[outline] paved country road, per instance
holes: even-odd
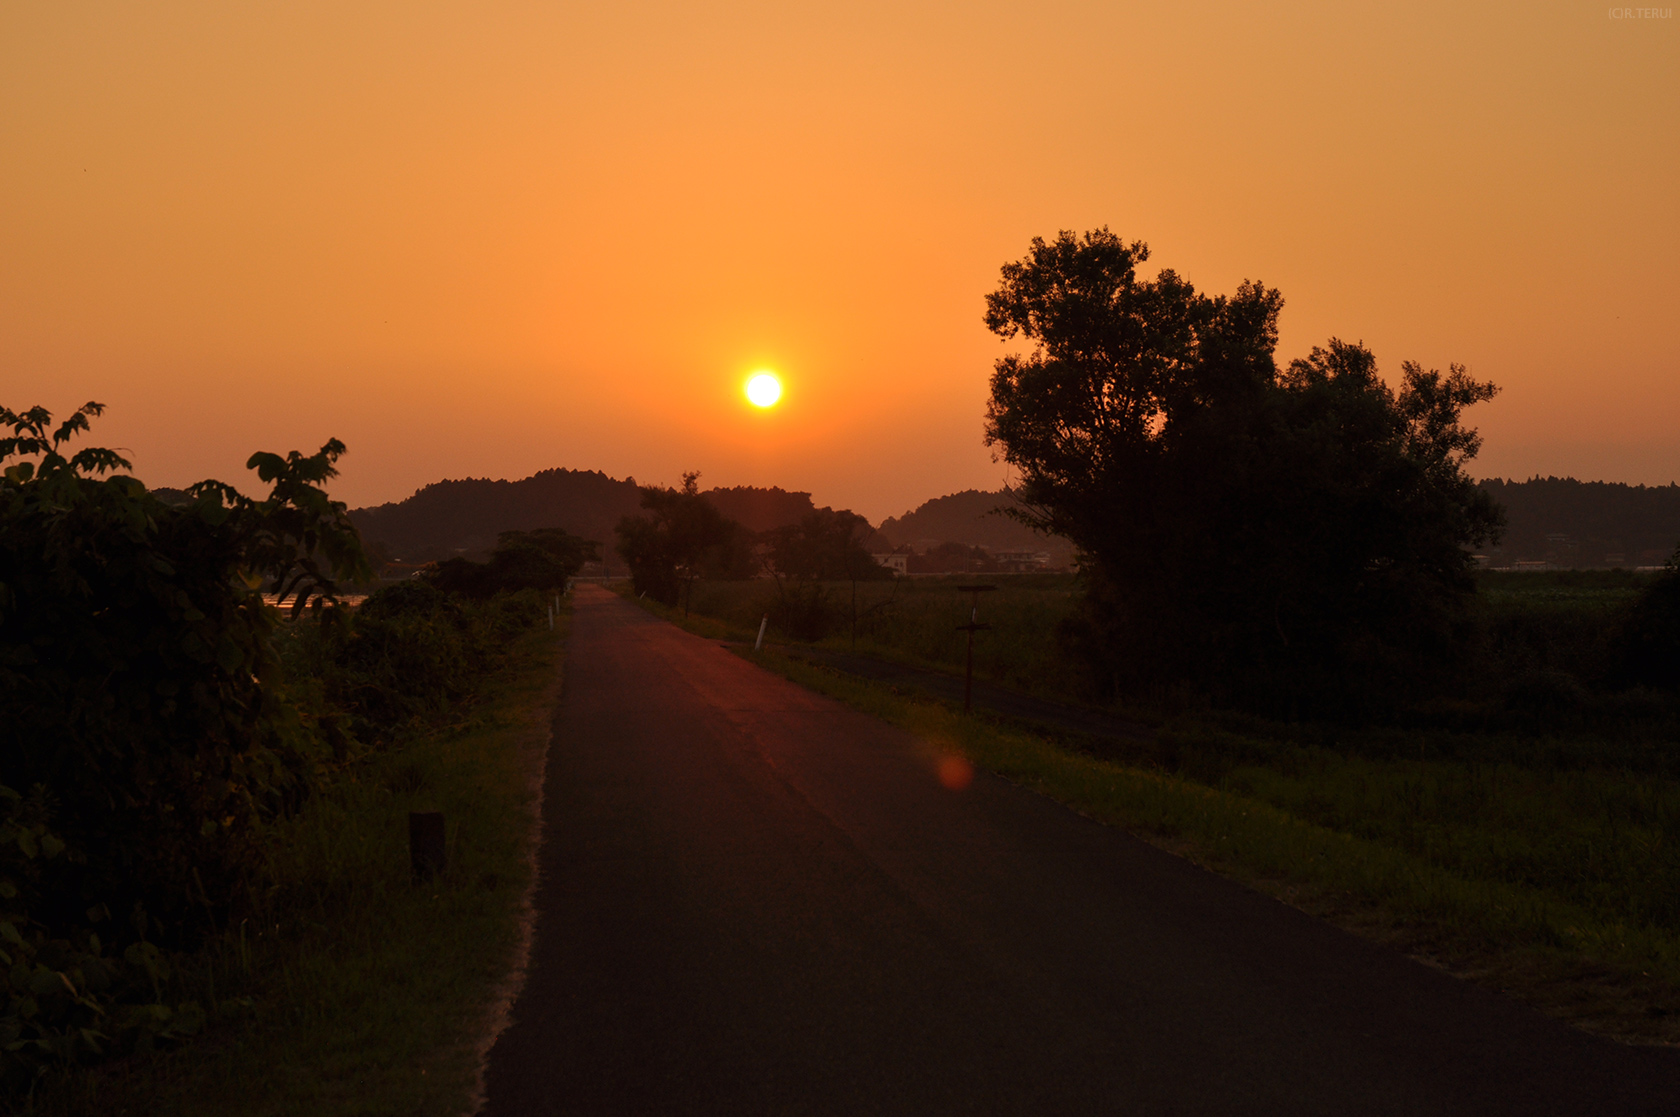
[[[593,586],[580,585],[547,773],[537,928],[528,982],[489,1061],[487,1113],[501,1117],[552,1114],[1680,1114],[1680,1053],[1599,1041],[1347,934],[984,773],[961,791],[946,790],[925,747],[906,733],[796,687]]]

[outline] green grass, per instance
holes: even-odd
[[[461,722],[369,759],[314,798],[278,835],[260,915],[230,929],[197,958],[185,960],[178,978],[212,1008],[212,1027],[177,1051],[76,1072],[37,1100],[45,1113],[226,1115],[455,1114],[470,1111],[478,1086],[480,1053],[521,948],[549,711],[557,691],[560,641],[545,629],[527,637]],[[410,880],[406,816],[414,810],[441,810],[446,817],[449,869],[431,883]]]
[[[1671,740],[1612,739],[1587,728],[1544,728],[1537,734],[1473,732],[1432,725],[1350,728],[1281,724],[1230,713],[1152,714],[1157,740],[1133,746],[1085,741],[957,713],[771,650],[753,658],[793,679],[895,722],[984,767],[1339,923],[1494,986],[1587,1028],[1641,1042],[1680,1042],[1680,849],[1668,837],[1680,830],[1680,795]],[[1015,639],[1013,627],[1039,628],[1015,648],[998,648],[983,675],[1055,696],[1056,656],[1045,652],[1046,631],[1069,602],[1067,581],[1013,586],[999,577],[1003,589],[983,600],[983,619],[996,619],[999,644]],[[1579,652],[1636,589],[1519,574],[1494,585],[1485,606],[1526,618]],[[954,655],[934,645],[956,590],[931,579],[916,584],[891,625],[882,624],[858,647],[933,666],[954,667]],[[743,634],[753,583],[698,591],[688,624],[714,636]],[[1043,654],[1036,677],[1011,666]],[[1575,626],[1552,625],[1547,613],[1567,610]],[[721,604],[722,619],[699,616]]]
[[[1076,590],[1074,575],[959,575],[922,577],[856,584],[857,639],[852,643],[852,583],[824,583],[830,629],[816,646],[852,649],[903,661],[961,670],[966,652],[966,636],[955,627],[970,620],[971,596],[955,589],[961,584],[993,584],[999,589],[980,596],[979,620],[994,627],[976,637],[974,650],[976,675],[1023,690],[1067,698],[1067,675],[1060,669],[1055,636],[1056,623],[1074,606]],[[762,617],[771,611],[778,591],[774,580],[758,579],[748,581],[695,583],[690,608],[690,621],[702,616],[718,620],[733,638],[753,638]],[[778,641],[789,639],[772,622],[767,639]]]
[[[743,654],[791,679],[912,731],[936,747],[964,755],[973,763],[1325,918],[1523,999],[1586,1028],[1634,1042],[1680,1042],[1680,942],[1673,911],[1680,866],[1663,839],[1680,807],[1680,787],[1672,781],[1626,781],[1604,773],[1565,779],[1513,768],[1484,769],[1448,762],[1379,762],[1301,747],[1270,765],[1240,764],[1210,783],[1179,772],[1128,765],[1084,755],[1046,736],[898,694],[887,688],[770,651]]]

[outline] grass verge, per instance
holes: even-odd
[[[213,1025],[200,1039],[172,1052],[154,1053],[73,1073],[36,1098],[35,1111],[49,1114],[310,1115],[457,1115],[476,1108],[482,1052],[511,993],[509,983],[525,945],[536,821],[552,706],[558,691],[562,640],[545,628],[526,637],[460,722],[370,758],[317,795],[303,812],[282,826],[269,869],[265,919],[230,928],[176,975],[209,1006]],[[449,868],[429,884],[410,880],[406,816],[422,809],[444,812]]]
[[[902,727],[981,767],[1320,917],[1496,990],[1505,991],[1588,1030],[1633,1043],[1680,1042],[1680,937],[1665,928],[1611,918],[1556,889],[1453,870],[1441,857],[1415,851],[1386,835],[1370,837],[1313,822],[1266,799],[1274,788],[1247,794],[1232,789],[1279,773],[1235,770],[1213,786],[1173,773],[1115,763],[1079,753],[1046,736],[908,697],[886,686],[848,676],[772,650],[740,653],[791,680]],[[1358,780],[1386,778],[1373,769]]]

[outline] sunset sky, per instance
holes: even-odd
[[[1680,479],[1680,31],[1670,9],[1618,9],[1595,3],[952,3],[276,3],[61,3],[0,2],[0,405],[66,411],[91,398],[111,406],[94,441],[125,447],[148,484],[238,477],[251,450],[350,445],[334,494],[356,506],[399,498],[440,477],[518,477],[557,465],[669,483],[698,468],[704,485],[781,484],[880,520],[933,496],[1006,479],[980,438],[988,374],[1004,347],[982,327],[983,296],[1033,236],[1106,225],[1213,294],[1253,277],[1283,290],[1282,360],[1334,335],[1367,342],[1391,376],[1403,360],[1464,363],[1505,390],[1470,416],[1487,438],[1476,476],[1558,475],[1664,484]],[[764,366],[783,374],[783,402],[761,412],[743,398],[745,377]]]

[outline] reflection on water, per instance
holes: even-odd
[[[352,607],[358,606],[369,596],[365,594],[341,594],[338,599],[343,603]],[[281,606],[277,594],[266,593],[262,595],[265,603],[271,606]],[[289,613],[295,601],[295,595],[288,598],[284,606],[285,611]]]

